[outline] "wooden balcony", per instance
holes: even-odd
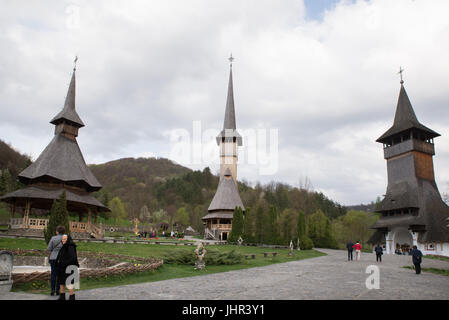
[[[231,230],[232,228],[232,224],[211,224],[210,227],[210,229],[214,229],[227,230]]]

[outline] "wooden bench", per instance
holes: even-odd
[[[245,260],[246,258],[247,260],[250,255],[252,259],[255,259],[256,254],[245,254]]]
[[[276,257],[278,253],[276,252],[264,252],[264,258],[265,258],[270,254],[272,254],[273,257]]]

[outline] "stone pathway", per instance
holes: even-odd
[[[76,294],[77,299],[94,300],[103,299],[160,300],[181,300],[248,299],[252,300],[291,299],[297,300],[306,299],[417,299],[421,300],[430,299],[440,299],[449,300],[449,277],[429,273],[415,274],[413,270],[402,268],[407,265],[411,265],[411,256],[383,255],[383,263],[376,263],[374,254],[363,253],[360,261],[347,262],[346,251],[322,249],[318,249],[328,254],[327,256],[255,268],[208,275],[123,286],[79,291]],[[370,265],[377,265],[380,270],[380,289],[367,289],[365,283],[368,276],[365,269]],[[423,259],[422,267],[431,267],[449,269],[449,262],[427,259]],[[30,298],[49,299],[50,297],[42,295],[21,295],[17,293],[3,299],[26,299]]]

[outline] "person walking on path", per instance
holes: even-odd
[[[362,246],[361,245],[358,240],[355,245],[353,245],[354,250],[355,248],[356,254],[356,261],[360,260]]]
[[[353,242],[349,241],[346,246],[348,251],[348,261],[353,261],[353,246],[354,246]]]
[[[413,246],[412,255],[412,260],[415,267],[416,274],[420,274],[421,272],[422,254],[422,253],[419,249],[418,250],[416,245]]]
[[[377,246],[375,248],[376,258],[376,262],[382,262],[383,249],[382,248],[379,243],[378,245],[377,243]]]
[[[62,237],[62,241],[63,245],[59,252],[56,263],[58,272],[58,282],[60,289],[60,295],[59,300],[65,300],[65,295],[66,279],[70,274],[65,273],[68,266],[74,266],[79,267],[78,259],[77,258],[76,245],[70,236],[64,234]],[[70,293],[69,300],[75,300],[74,288],[72,284],[66,286]]]
[[[48,244],[47,251],[50,252],[49,261],[51,269],[51,296],[59,295],[59,287],[57,287],[57,275],[56,260],[59,252],[63,245],[62,242],[62,236],[65,232],[65,228],[59,224],[56,228],[56,235],[51,238]]]

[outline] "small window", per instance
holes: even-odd
[[[426,245],[426,250],[432,251],[435,250],[435,244],[433,243],[429,243],[427,244]]]

